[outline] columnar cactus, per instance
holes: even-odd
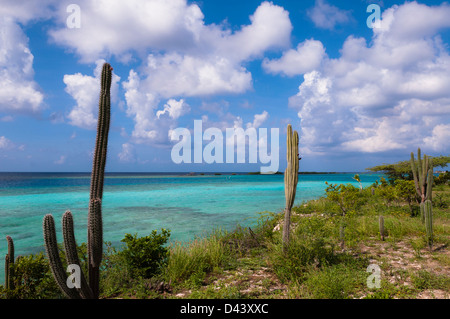
[[[112,67],[106,63],[103,66],[101,80],[101,87],[99,103],[99,112],[95,153],[93,163],[93,168],[91,178],[90,200],[89,205],[88,228],[88,242],[89,264],[89,277],[90,285],[93,290],[94,296],[98,297],[99,291],[99,267],[101,262],[103,249],[103,240],[102,217],[101,206],[103,193],[104,177],[104,173],[107,155],[107,146],[110,122],[110,90],[112,78]]]
[[[431,158],[425,155],[422,163],[420,147],[418,150],[418,157],[417,174],[416,170],[414,158],[414,154],[411,152],[411,166],[416,189],[417,193],[421,200],[420,205],[421,216],[422,220],[425,224],[427,240],[429,248],[432,249],[433,239],[433,231],[432,202],[432,195],[433,173],[433,168]]]
[[[433,241],[433,224],[432,207],[432,203],[430,200],[426,200],[424,203],[425,222],[427,242],[430,250],[432,249]]]
[[[99,267],[102,259],[103,245],[102,215],[101,208],[103,191],[105,164],[106,166],[108,136],[110,123],[110,91],[112,75],[112,68],[109,63],[104,63],[101,78],[101,87],[99,103],[99,110],[96,141],[91,180],[88,220],[88,255],[89,285],[82,271],[80,275],[80,287],[69,288],[67,275],[59,257],[54,220],[51,214],[45,216],[43,224],[44,238],[46,249],[53,275],[60,288],[68,298],[99,298]],[[73,229],[73,218],[71,212],[68,211],[63,215],[62,222],[66,260],[68,265],[76,265],[80,266]]]
[[[430,249],[432,248],[433,240],[433,226],[432,205],[432,191],[433,175],[432,168],[431,168],[428,173],[427,182],[428,186],[427,187],[426,198],[427,198],[424,203],[424,219],[426,227],[426,231],[428,244]]]
[[[77,299],[82,298],[78,290],[71,289],[67,284],[68,277],[63,265],[59,256],[59,252],[56,235],[55,225],[54,220],[52,215],[48,214],[44,217],[43,226],[44,238],[46,250],[50,265],[50,267],[56,282],[61,290],[68,298],[73,299]],[[69,257],[73,252],[70,251],[74,249],[76,254],[76,247],[71,246],[69,250],[68,245],[72,245],[66,243],[66,237],[64,239],[66,252],[66,260],[68,264],[71,264]],[[66,227],[63,227],[63,235],[67,236],[68,231],[67,231]],[[90,287],[82,287],[86,289],[90,289]],[[63,225],[65,224],[63,221]]]
[[[379,229],[381,240],[384,241],[385,237],[384,238],[385,234],[384,222],[384,218],[381,214],[379,217]]]
[[[14,244],[12,239],[10,236],[6,236],[6,237],[8,244],[8,252],[6,256],[5,257],[5,288],[8,289],[14,289],[14,280],[13,282],[14,276],[14,258],[15,260],[14,253]]]
[[[299,139],[297,131],[292,132],[292,126],[289,124],[287,128],[287,167],[284,176],[285,190],[286,206],[284,220],[284,225],[282,239],[285,246],[289,245],[290,233],[291,210],[294,203],[298,181],[299,159],[298,147]]]
[[[421,151],[418,147],[418,162],[417,169],[415,163],[414,154],[412,151],[411,156],[411,167],[415,184],[416,192],[420,199],[420,209],[421,213],[422,221],[425,221],[425,215],[424,204],[426,200],[430,200],[431,202],[432,192],[433,173],[432,160],[425,154],[422,162],[421,155]]]

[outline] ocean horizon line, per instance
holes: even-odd
[[[269,175],[284,174],[284,172],[280,171],[270,174],[263,174],[259,172],[255,172],[251,171],[247,172],[231,171],[227,172],[221,171],[214,172],[206,171],[197,171],[163,172],[156,172],[120,171],[110,171],[105,173],[105,175],[120,174],[141,174],[164,175],[188,175],[197,174],[210,175],[219,174],[228,175],[232,174],[241,175]],[[0,174],[87,174],[91,175],[91,172],[76,171],[72,172],[64,171],[0,171]],[[374,174],[374,172],[366,171],[299,171],[298,174]]]

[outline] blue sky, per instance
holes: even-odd
[[[174,164],[170,153],[176,141],[171,139],[171,132],[178,127],[193,129],[194,120],[203,120],[203,128],[218,128],[224,132],[226,128],[279,128],[279,171],[286,167],[285,147],[286,127],[289,122],[300,134],[301,171],[361,171],[370,166],[407,159],[419,146],[428,155],[448,155],[450,148],[450,6],[442,1],[419,1],[415,2],[354,0],[264,1],[108,0],[32,1],[3,0],[0,13],[0,171],[87,172],[91,170],[99,87],[98,71],[105,60],[113,66],[115,75],[112,87],[112,114],[107,171],[126,172],[259,171],[260,163]],[[369,28],[367,6],[376,3],[382,12],[379,28]],[[78,18],[66,7],[75,3],[80,10],[80,27],[69,28],[68,18]]]

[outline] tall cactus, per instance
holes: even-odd
[[[381,214],[379,217],[379,231],[382,242],[383,241],[385,240],[385,231],[384,222],[384,218]]]
[[[430,250],[432,249],[433,241],[433,224],[432,207],[432,203],[430,200],[426,200],[424,203],[425,224],[426,228],[426,232],[427,242]]]
[[[424,211],[427,239],[430,250],[432,249],[433,241],[433,226],[432,205],[432,191],[433,175],[432,168],[428,171],[427,185],[428,183],[426,197],[427,198],[424,203]]]
[[[91,179],[88,220],[88,265],[89,285],[84,274],[81,270],[80,279],[80,287],[70,288],[67,282],[68,278],[61,261],[59,257],[54,221],[53,216],[49,214],[44,217],[43,225],[44,239],[47,253],[53,275],[60,288],[67,297],[72,298],[93,298],[97,299],[99,296],[99,269],[102,258],[103,244],[102,214],[101,209],[103,190],[104,176],[107,154],[108,137],[110,122],[110,91],[112,75],[112,68],[109,63],[104,63],[101,76],[101,88],[99,102],[99,110],[96,142]],[[64,246],[67,264],[80,266],[80,262],[78,256],[73,227],[73,218],[70,211],[66,211],[62,218],[62,225],[64,241]]]
[[[8,245],[8,252],[6,256],[5,257],[5,288],[9,290],[10,289],[14,289],[14,259],[15,261],[14,252],[14,244],[12,239],[10,236],[6,236],[7,241]]]
[[[421,151],[418,147],[418,161],[417,168],[415,163],[414,152],[411,153],[411,168],[413,175],[416,191],[420,199],[420,208],[421,216],[423,223],[425,220],[425,204],[424,204],[426,200],[432,200],[433,169],[432,162],[431,158],[424,154],[423,161],[421,157]]]
[[[61,291],[70,299],[78,299],[82,297],[78,290],[70,289],[67,283],[68,277],[59,256],[59,250],[57,242],[55,226],[54,220],[52,215],[48,214],[44,217],[43,226],[44,238],[46,250],[53,276]],[[68,264],[71,264],[69,257],[75,251],[76,255],[76,247],[70,246],[72,243],[64,237],[65,248],[66,252],[66,260]],[[68,230],[64,225],[63,221],[63,235],[68,236]],[[84,287],[84,289],[90,290],[90,287]]]
[[[292,132],[292,126],[289,124],[287,127],[287,167],[284,176],[285,190],[286,206],[284,220],[284,225],[282,239],[285,246],[289,245],[290,235],[291,210],[294,203],[296,192],[298,180],[299,160],[298,149],[299,139],[297,131]]]
[[[101,88],[99,102],[99,112],[96,143],[91,179],[90,200],[89,205],[88,228],[88,242],[89,264],[89,281],[95,297],[98,297],[99,291],[99,267],[101,262],[103,249],[103,240],[102,217],[101,207],[102,201],[104,180],[104,176],[107,154],[107,148],[110,120],[110,90],[112,78],[112,67],[106,63],[103,66],[101,80]]]
[[[417,193],[421,200],[420,203],[420,209],[422,221],[425,223],[427,241],[430,249],[432,248],[433,240],[433,231],[432,200],[433,169],[432,162],[431,158],[425,155],[422,162],[421,155],[421,151],[419,147],[418,152],[418,157],[417,174],[416,171],[416,167],[414,159],[414,155],[415,154],[411,153],[411,166],[416,189]]]

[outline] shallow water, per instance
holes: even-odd
[[[245,226],[253,224],[261,211],[281,212],[285,204],[283,175],[199,175],[191,176],[176,174],[111,173],[106,175],[102,208],[103,214],[104,240],[118,246],[126,233],[145,236],[155,229],[167,228],[171,230],[171,240],[184,241],[190,240],[216,228],[231,230],[238,224]],[[78,244],[87,241],[87,213],[89,196],[90,174],[76,173],[0,173],[0,256],[5,256],[7,249],[6,235],[10,235],[14,240],[16,257],[43,250],[42,219],[47,214],[53,214],[56,224],[58,241],[62,242],[62,238],[60,222],[62,214],[67,210],[71,210],[74,216],[75,232]],[[326,187],[325,182],[359,184],[353,179],[354,173],[343,174],[322,174],[300,175],[295,204],[322,196]],[[363,186],[368,186],[380,178],[381,174],[360,174]],[[4,281],[4,267],[0,267],[0,282]]]

